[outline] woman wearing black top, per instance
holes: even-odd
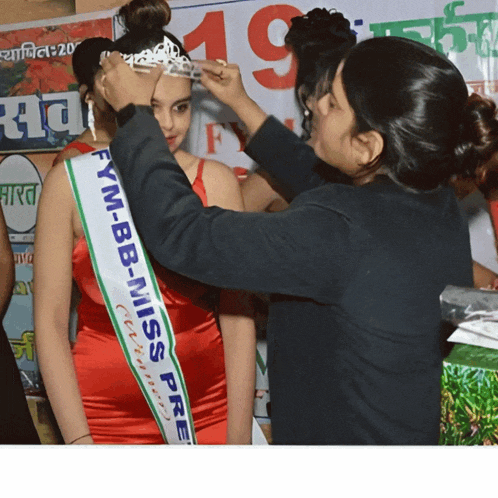
[[[428,47],[404,38],[386,37],[363,41],[351,49],[330,84],[330,92],[319,100],[315,151],[258,107],[244,92],[237,66],[220,62],[205,61],[203,82],[218,98],[233,108],[252,135],[246,152],[278,182],[292,202],[287,210],[277,213],[237,213],[217,208],[203,209],[169,151],[148,104],[159,68],[146,77],[134,74],[116,52],[103,62],[105,94],[118,113],[118,132],[111,145],[112,158],[120,171],[136,225],[146,246],[160,263],[182,274],[219,287],[240,288],[272,294],[268,328],[270,389],[272,393],[272,431],[275,444],[438,444],[441,358],[439,347],[440,320],[439,295],[447,284],[472,287],[472,269],[468,230],[459,212],[453,189],[446,184],[455,173],[471,174],[496,151],[498,131],[494,104],[475,95],[469,98],[463,76],[448,59]],[[325,184],[313,169],[318,157],[332,165],[338,181],[346,175],[364,185]]]
[[[20,376],[13,352],[2,324],[3,319],[11,299],[15,276],[15,268],[12,250],[10,244],[5,220],[2,209],[0,207],[0,444],[41,444],[29,411]]]

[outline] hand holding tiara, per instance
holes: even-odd
[[[157,82],[163,73],[163,68],[161,64],[151,68],[148,74],[139,75],[127,65],[121,56],[118,52],[112,52],[109,56],[101,59],[101,65],[103,69],[103,75],[96,83],[97,88],[104,96],[107,101],[113,108],[117,112],[129,104],[132,103],[136,105],[150,105],[151,101]]]
[[[248,98],[242,82],[239,66],[235,64],[228,64],[225,60],[218,59],[215,61],[209,60],[201,61],[197,61],[202,71],[201,82],[212,94],[222,102],[231,107],[242,99]]]
[[[218,99],[223,103],[231,107],[246,126],[247,131],[251,136],[262,125],[268,115],[249,97],[243,85],[241,76],[239,66],[235,64],[230,64],[223,60],[213,60],[197,61],[202,70],[201,83]]]

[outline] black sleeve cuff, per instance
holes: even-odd
[[[135,114],[138,108],[143,110],[153,116],[154,114],[151,106],[140,105],[136,106],[135,104],[131,103],[126,106],[116,113],[116,120],[119,127],[123,127]]]

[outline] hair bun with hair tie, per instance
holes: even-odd
[[[476,93],[472,93],[469,97],[465,108],[460,141],[455,150],[460,163],[461,174],[470,177],[474,176],[477,168],[489,161],[498,148],[498,122],[496,118],[497,111],[496,104],[490,99],[482,96]]]
[[[142,37],[146,37],[148,32],[155,32],[163,30],[164,27],[168,25],[171,19],[171,10],[168,4],[165,0],[133,0],[119,8],[118,15],[122,19],[127,32],[135,36]]]
[[[291,26],[285,40],[286,44],[291,47],[296,54],[301,59],[311,57],[315,59],[318,53],[329,51],[331,48],[346,45],[352,46],[356,41],[356,34],[351,30],[350,23],[341,13],[333,11],[329,11],[323,8],[315,8],[303,16],[295,17],[291,19]]]

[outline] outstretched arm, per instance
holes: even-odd
[[[245,151],[272,179],[288,202],[302,192],[326,184],[325,180],[314,170],[324,163],[315,154],[312,148],[306,144],[296,135],[273,117],[269,116],[249,97],[244,88],[239,68],[235,63],[224,66],[214,61],[202,61],[203,72],[202,83],[212,94],[225,104],[230,106],[244,124],[251,138]],[[351,179],[339,171],[329,166],[332,172],[327,181],[335,181],[339,183],[350,183]]]
[[[130,109],[134,114],[118,131],[110,147],[112,157],[123,178],[123,184],[135,222],[146,246],[158,262],[169,269],[203,282],[220,287],[267,293],[276,293],[311,298],[321,302],[330,302],[345,279],[345,273],[352,270],[351,258],[355,258],[355,251],[361,249],[364,235],[340,210],[332,208],[328,199],[335,198],[339,207],[349,199],[349,191],[334,185],[309,195],[303,193],[287,210],[277,213],[240,213],[215,207],[205,208],[190,187],[190,183],[170,152],[150,107],[139,107]],[[344,247],[351,247],[355,250],[344,251]]]
[[[37,228],[35,238],[34,281],[34,305],[35,339],[40,368],[49,399],[65,442],[69,443],[82,436],[87,436],[78,440],[76,444],[89,444],[93,442],[90,433],[82,402],[74,367],[68,334],[69,315],[72,280],[72,259],[74,202],[63,164],[59,164],[50,171],[45,180],[38,209]]]
[[[269,117],[247,94],[243,86],[238,66],[234,64],[222,65],[214,61],[202,61],[203,73],[202,82],[219,100],[232,108],[244,124],[251,138],[246,151],[271,177],[284,197],[289,202],[300,193],[325,184],[324,180],[314,169],[324,164],[314,153],[313,149],[273,117]],[[149,105],[157,80],[161,75],[161,68],[156,68],[147,75],[133,73],[116,51],[101,62],[105,73],[102,78],[96,85],[116,111],[120,111],[129,104],[142,105]],[[327,180],[341,183],[350,183],[350,178],[329,166],[334,172]]]

